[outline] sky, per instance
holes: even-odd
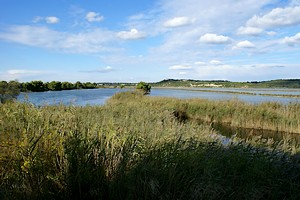
[[[290,79],[300,78],[300,0],[175,0],[43,0],[0,0],[0,80],[16,80],[23,82],[38,80],[47,81],[118,82],[137,82],[141,81],[154,82],[169,78],[180,79],[246,81],[258,81],[280,79]]]

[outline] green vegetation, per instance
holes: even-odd
[[[216,87],[239,88],[287,88],[300,88],[300,79],[292,79],[280,80],[264,81],[260,82],[256,81],[250,82],[233,82],[221,80],[214,80],[210,81],[196,80],[167,79],[156,83],[150,83],[154,87],[187,87],[185,88],[194,87]],[[92,83],[90,82],[82,83],[78,81],[75,83],[55,81],[47,82],[45,83],[39,80],[37,81],[26,82],[20,84],[21,91],[26,92],[30,91],[34,92],[53,91],[67,90],[80,89],[108,88],[125,88],[135,88],[143,90],[146,94],[150,93],[151,87],[149,83],[141,82],[137,83],[110,83],[106,82],[100,83]]]
[[[240,88],[244,87],[255,88],[300,88],[300,79],[284,79],[267,81],[263,81],[241,82],[233,82],[221,80],[213,80],[209,81],[201,80],[193,80],[187,79],[189,80],[177,79],[168,79],[155,83],[151,83],[155,87],[223,87]]]
[[[19,83],[16,81],[12,81],[8,82],[4,81],[1,81],[0,84],[0,104],[3,103],[16,99],[20,92],[20,83]]]
[[[21,83],[21,87],[22,91],[27,92],[29,91],[34,92],[54,91],[66,90],[79,89],[93,89],[98,87],[99,86],[95,83],[88,82],[84,83],[79,82],[79,81],[74,84],[69,82],[65,82],[55,81],[47,82],[45,83],[41,81],[30,81],[32,82]]]
[[[149,94],[151,90],[151,88],[150,84],[143,82],[139,82],[136,87],[136,89],[142,91],[143,94]]]
[[[222,137],[208,125],[199,122],[200,120],[241,122],[246,120],[245,124],[259,123],[266,128],[266,124],[280,127],[289,126],[295,128],[299,126],[300,104],[283,105],[268,103],[255,106],[235,101],[180,100],[172,98],[152,97],[133,92],[117,93],[103,106],[90,106],[80,107],[63,105],[36,107],[30,104],[15,102],[0,105],[0,199],[300,199],[300,147],[292,140],[274,141],[270,139],[262,139],[257,137],[249,138],[243,141],[235,137],[231,137],[231,142],[222,144]]]

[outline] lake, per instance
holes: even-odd
[[[216,100],[223,100],[236,99],[247,102],[252,103],[259,103],[271,101],[274,102],[284,103],[286,104],[292,102],[300,102],[300,98],[268,96],[256,95],[259,94],[266,94],[279,95],[281,94],[298,95],[300,94],[300,89],[253,89],[219,88],[211,88],[207,89],[203,88],[199,89],[202,91],[197,91],[197,89],[187,89],[152,88],[150,96],[157,96],[172,97],[184,99],[193,98],[202,98]],[[63,104],[83,106],[86,105],[102,105],[113,95],[118,92],[127,91],[131,89],[118,89],[120,88],[112,89],[105,89],[102,88],[98,89],[71,90],[59,91],[37,92],[21,93],[17,99],[21,101],[26,101],[32,103],[36,105],[42,105]],[[232,91],[253,93],[253,95],[226,93],[226,91]],[[206,91],[203,90],[210,90]]]

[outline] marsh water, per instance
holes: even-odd
[[[252,89],[218,88],[210,88],[208,89],[204,88],[200,90],[194,89],[163,89],[153,88],[151,92],[150,96],[159,96],[181,98],[187,99],[190,98],[202,98],[216,100],[223,100],[236,99],[250,103],[260,103],[269,101],[283,103],[300,102],[300,98],[295,95],[300,95],[300,89]],[[120,89],[118,88],[104,89],[99,89],[70,90],[58,91],[38,92],[22,93],[19,95],[18,100],[23,101],[27,101],[36,105],[66,104],[81,106],[88,105],[102,105],[113,95],[118,92],[127,91],[131,89]],[[256,95],[258,94],[267,94],[276,95],[287,94],[296,97],[286,97]],[[253,93],[253,95],[245,94],[230,93],[231,91]],[[227,90],[229,93],[226,93]]]
[[[153,88],[151,92],[150,96],[157,96],[172,97],[184,99],[193,98],[201,98],[215,100],[224,100],[235,99],[255,104],[265,102],[277,102],[285,104],[292,103],[300,103],[300,98],[295,96],[300,95],[300,89],[246,89],[224,88],[201,88],[201,90],[193,89],[161,89]],[[73,90],[57,91],[41,92],[21,93],[18,98],[19,101],[26,101],[38,106],[46,105],[61,104],[81,106],[90,105],[103,105],[112,96],[116,93],[131,90],[129,89],[123,89],[116,88],[112,89],[95,89]],[[271,137],[275,140],[279,140],[289,135],[288,133],[256,129],[235,128],[225,124],[211,124],[211,127],[224,136],[229,137],[234,134],[241,138],[245,138],[251,136],[260,135],[267,138]],[[264,96],[258,94],[270,94],[274,95],[287,94],[295,97]],[[295,134],[291,136],[299,141],[300,141],[298,134]],[[247,92],[247,94],[230,93],[231,91],[238,92]],[[253,92],[253,95],[248,94]],[[229,90],[229,93],[225,92]]]

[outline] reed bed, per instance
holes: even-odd
[[[233,137],[226,145],[208,125],[200,124],[190,118],[212,117],[205,113],[211,111],[216,120],[220,117],[213,105],[226,105],[226,102],[214,102],[195,100],[188,101],[166,98],[144,96],[137,93],[128,92],[116,94],[103,106],[68,106],[62,105],[37,107],[26,103],[9,103],[0,105],[0,199],[300,199],[300,160],[299,156],[300,148],[291,140],[279,141],[275,147],[273,141],[254,138],[244,141]],[[284,106],[264,103],[261,107],[271,112],[279,111],[289,108],[284,115],[292,117],[296,115],[295,105]],[[232,112],[229,116],[236,116],[235,112],[229,105],[233,105],[238,109],[242,109],[242,105],[237,106],[238,102],[228,102],[227,110]]]

